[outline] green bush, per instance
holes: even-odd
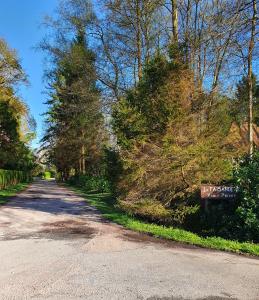
[[[118,207],[121,209],[131,216],[135,216],[148,221],[163,224],[167,224],[171,223],[171,219],[172,212],[168,209],[163,206],[159,201],[156,201],[152,199],[141,199],[141,200],[134,202],[123,201],[119,201]]]
[[[52,176],[51,172],[47,171],[44,172],[42,178],[43,176],[43,179],[47,180],[51,178],[52,178]]]
[[[81,176],[74,176],[70,178],[69,182],[70,184],[75,185],[81,187],[86,191],[91,192],[95,192],[99,193],[110,192],[110,183],[105,178],[97,176],[79,175]]]
[[[233,180],[232,184],[238,188],[239,190],[237,201],[232,203],[228,201],[222,201],[222,203],[216,205],[210,206],[209,212],[205,213],[201,216],[202,230],[204,235],[216,235],[221,237],[234,239],[242,241],[248,241],[259,242],[259,153],[258,151],[254,153],[253,157],[245,156],[238,161],[234,169]]]
[[[124,201],[120,200],[118,205],[120,209],[121,209],[131,216],[135,216],[142,219],[147,221],[165,225],[173,225],[183,227],[193,227],[195,222],[195,227],[198,227],[199,221],[195,219],[199,218],[199,212],[200,208],[199,205],[190,206],[185,204],[176,206],[170,208],[166,208],[162,203],[153,199],[142,199],[134,202]]]
[[[239,238],[243,240],[250,240],[258,242],[259,240],[259,151],[256,151],[252,158],[248,157],[248,156],[241,159],[237,165],[234,174],[234,179],[236,186],[238,186],[240,192],[239,195],[239,200],[235,212],[233,222],[235,227],[235,231]]]
[[[209,210],[207,211],[202,210],[202,214],[200,216],[200,228],[201,232],[200,233],[206,236],[220,236],[225,238],[234,239],[238,239],[238,236],[234,235],[233,226],[233,220],[235,211],[236,203],[224,200],[218,200],[214,203],[210,203]]]
[[[198,219],[200,216],[200,206],[198,205],[191,206],[187,205],[180,205],[177,207],[174,208],[176,209],[172,209],[172,223],[179,226],[193,229],[198,227],[199,223],[200,223]]]
[[[31,174],[28,172],[19,171],[13,170],[2,170],[1,168],[0,173],[0,189],[4,189],[10,186],[13,186],[19,183],[23,183],[31,181]]]
[[[122,173],[122,163],[120,157],[119,152],[112,148],[105,148],[104,151],[104,175],[110,183],[111,193],[116,194],[117,187],[119,180],[120,176]]]

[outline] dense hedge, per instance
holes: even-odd
[[[69,183],[76,186],[83,188],[85,191],[90,192],[103,193],[112,191],[111,190],[111,189],[109,181],[105,178],[101,176],[93,176],[81,175],[79,176],[74,176],[69,179],[68,182]]]
[[[29,182],[31,179],[31,174],[28,172],[12,170],[4,170],[0,169],[0,189],[3,189],[8,187],[9,186],[15,185],[22,182]]]

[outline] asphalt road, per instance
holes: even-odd
[[[213,300],[227,299],[254,300],[259,299],[259,260],[227,253],[187,247],[173,242],[167,242],[125,230],[121,227],[104,220],[95,209],[86,204],[82,199],[65,188],[56,186],[55,182],[43,181],[32,184],[27,191],[23,192],[13,199],[7,205],[0,207],[0,299],[113,299],[147,299],[151,300],[160,299],[168,300],[199,299]]]

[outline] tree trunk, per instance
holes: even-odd
[[[178,44],[178,11],[177,0],[171,0],[172,10],[172,40],[173,44]]]
[[[186,19],[185,38],[185,48],[186,54],[185,52],[186,60],[186,64],[189,66],[187,67],[191,67],[190,63],[190,35],[189,28],[190,20],[191,6],[191,2],[192,1],[188,0],[187,3]]]
[[[81,150],[79,154],[80,156],[79,155],[78,166],[78,174],[81,175],[82,171],[82,162],[81,164],[82,160],[81,155]]]
[[[257,13],[256,0],[253,0],[253,14],[251,22],[251,35],[249,43],[248,60],[248,100],[249,98],[248,105],[248,118],[249,146],[249,153],[252,157],[254,148],[253,143],[254,145],[253,136],[253,91],[252,72],[252,68],[253,52],[255,41],[255,33],[256,25]]]
[[[138,75],[138,79],[140,80],[142,77],[142,45],[141,28],[141,15],[140,0],[136,0],[136,15],[137,21],[136,19],[137,24],[136,33],[137,53]]]
[[[86,169],[85,156],[85,147],[83,144],[81,151],[81,162],[82,170],[81,170],[83,175],[87,174],[86,173]]]

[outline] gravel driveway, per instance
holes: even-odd
[[[85,203],[83,199],[77,196],[66,188],[57,186],[54,181],[42,181],[32,184],[29,188],[10,201],[8,205],[0,207],[0,299],[120,299],[157,299],[172,300],[195,299],[218,300],[222,299],[259,300],[259,260],[227,253],[183,246],[173,242],[167,242],[129,231],[117,225],[105,221],[95,209]]]

